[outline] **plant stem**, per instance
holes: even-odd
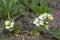
[[[10,15],[8,11],[8,18],[10,21]]]
[[[13,19],[16,19],[20,17],[20,15],[16,15],[18,16],[13,17]]]
[[[2,0],[5,6],[6,7],[7,7],[6,2],[6,0]]]

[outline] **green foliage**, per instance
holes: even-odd
[[[34,14],[39,12],[35,12],[37,11],[35,7],[39,5],[37,4],[40,4],[40,0],[32,0],[29,6]],[[40,9],[39,8],[39,10],[40,10]]]
[[[0,33],[4,32],[3,31],[3,28],[0,28]]]
[[[49,29],[51,30],[49,30],[53,35],[53,36],[59,39],[60,40],[60,28],[56,27],[58,28],[54,28],[50,27]]]
[[[42,9],[43,10],[47,8],[48,6],[46,0],[40,0],[40,6]]]
[[[32,0],[31,4],[29,5],[32,7],[33,7],[39,4],[40,2],[40,0]]]
[[[36,35],[38,31],[38,29],[35,25],[31,32],[31,35]]]
[[[51,10],[52,9],[48,8],[46,0],[0,0],[0,11],[2,15],[1,18],[3,18],[7,16],[9,11],[9,15],[12,16],[13,14],[17,14],[18,13],[20,15],[26,15],[27,14],[29,9],[33,10],[31,12],[33,11],[34,13],[40,13],[38,14],[46,12],[50,12]],[[40,7],[39,5],[40,3]],[[26,9],[27,9],[27,10],[26,11]],[[35,12],[35,11],[36,11],[37,12]]]
[[[18,13],[18,10],[20,10],[20,8],[23,9],[23,12],[25,10],[23,6],[21,3],[19,3],[19,0],[0,0],[0,12],[1,12],[2,16],[1,16],[2,18],[6,17],[8,15],[8,12],[9,12],[9,15],[13,15],[14,13]],[[19,11],[20,12],[20,11]],[[21,14],[22,14],[22,13]]]
[[[1,0],[0,3],[0,9],[2,16],[2,17],[6,17],[8,15],[8,11],[9,12],[11,16],[16,9],[16,5],[17,6],[16,2],[14,2],[10,0]]]
[[[3,32],[4,28],[0,28],[0,40],[9,40],[9,38],[5,38],[1,35],[3,35]]]
[[[32,8],[33,12],[35,12],[39,14],[42,14],[46,12],[47,13],[51,13],[52,11],[52,9],[48,7],[47,1],[45,0],[40,0],[40,6],[36,5]]]
[[[0,28],[0,37],[2,37],[3,29],[4,28]]]
[[[14,26],[15,27],[8,30],[12,32],[14,33],[16,30],[21,30],[21,28],[22,24],[20,23],[15,23]]]
[[[19,30],[17,29],[21,30],[22,23],[21,25],[21,23],[17,23],[14,25],[15,27],[14,26],[15,30]]]

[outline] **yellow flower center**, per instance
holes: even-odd
[[[43,16],[42,19],[45,19],[45,16]]]
[[[52,16],[48,16],[48,19],[52,18],[50,17]]]
[[[47,24],[48,24],[47,20],[46,23]]]
[[[11,23],[7,23],[9,24],[6,26],[10,27],[11,25]]]
[[[40,21],[38,20],[37,24],[40,24]]]

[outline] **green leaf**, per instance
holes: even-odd
[[[40,0],[40,6],[44,11],[48,6],[46,0]]]
[[[53,35],[55,37],[59,39],[60,40],[60,28],[54,28],[50,27],[49,30]]]
[[[40,0],[32,0],[31,5],[33,7],[39,4]]]
[[[0,33],[4,32],[3,31],[3,28],[0,28]]]
[[[51,8],[47,8],[46,7],[45,12],[50,13],[53,11]]]
[[[33,9],[33,11],[37,13],[37,14],[41,14],[44,13],[44,9],[43,11],[42,8],[38,6],[35,6]]]
[[[60,40],[60,32],[58,32],[53,35],[53,36],[59,39]]]
[[[19,29],[20,31],[22,24],[20,23],[15,23],[14,27],[15,29]]]
[[[38,6],[35,7],[35,8],[38,14],[39,13],[40,14],[44,12],[44,11],[41,10],[43,9]]]
[[[29,1],[31,0],[23,0],[23,2],[25,5],[29,5]]]
[[[31,35],[36,35],[37,31],[38,33],[38,29],[35,25],[31,32]]]
[[[36,5],[32,6],[31,8],[34,13],[40,14],[47,13],[51,13],[52,11],[52,9],[50,8],[48,8],[47,1],[45,0],[40,0],[39,3],[40,1],[40,6]]]
[[[20,0],[11,0],[12,2],[16,3]]]
[[[21,8],[20,7],[19,14],[22,15],[27,15],[28,13],[25,9]]]

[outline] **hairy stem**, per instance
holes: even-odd
[[[8,11],[8,18],[10,21],[10,15]]]

